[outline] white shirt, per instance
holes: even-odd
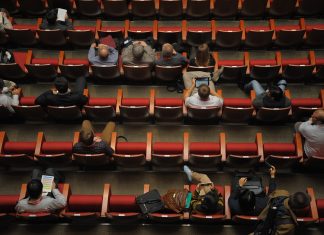
[[[191,96],[186,98],[185,103],[186,106],[193,105],[191,106],[196,106],[205,107],[214,106],[221,107],[223,104],[223,99],[219,97],[211,95],[210,94],[208,100],[201,100],[198,93],[196,93],[192,95]]]
[[[303,135],[305,139],[304,148],[305,152],[308,157],[316,156],[317,157],[323,157],[324,159],[324,124],[316,124],[312,125],[311,121],[306,121],[308,122],[303,122],[299,127],[298,131]]]
[[[10,106],[15,105],[19,105],[19,97],[18,95],[14,95],[11,97],[9,93],[0,93],[0,105],[5,107],[9,109],[8,110],[12,113],[14,113],[14,109]]]

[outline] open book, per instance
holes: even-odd
[[[63,21],[64,22],[65,21],[65,17],[67,13],[67,10],[60,8],[58,8],[57,19],[57,21]]]
[[[43,196],[48,194],[48,193],[52,191],[52,185],[54,180],[54,176],[44,175],[42,175],[41,181],[43,185],[43,190],[42,194]]]

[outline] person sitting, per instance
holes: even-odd
[[[56,106],[67,106],[76,105],[81,107],[82,106],[86,104],[88,100],[87,96],[83,95],[84,88],[86,87],[86,82],[84,77],[80,77],[76,79],[74,92],[69,89],[69,85],[67,79],[66,79],[62,77],[59,77],[55,79],[54,83],[55,89],[47,91],[42,94],[36,98],[35,103],[36,104],[45,107],[49,105]]]
[[[253,191],[243,186],[248,182],[248,177],[243,177],[239,179],[238,183],[233,186],[231,194],[228,201],[232,216],[233,215],[250,215],[252,216],[259,215],[264,208],[266,207],[268,199],[268,194],[272,193],[276,188],[275,176],[276,172],[276,168],[273,166],[269,169],[270,175],[269,190],[267,195],[262,188],[262,193],[255,194]]]
[[[197,49],[193,50],[193,52],[190,57],[189,65],[192,66],[200,67],[215,66],[215,60],[212,54],[210,53],[208,45],[205,43],[200,45],[199,45]]]
[[[147,64],[151,66],[153,66],[155,59],[155,50],[145,42],[143,41],[134,41],[134,42],[125,48],[123,49],[121,57],[122,57],[122,63],[126,65],[140,65]]]
[[[156,65],[165,66],[179,66],[179,65],[183,66],[183,67],[187,65],[187,59],[183,56],[175,51],[172,45],[168,43],[164,43],[162,47],[161,57],[156,61]]]
[[[198,88],[199,89],[195,88],[195,79],[192,80],[192,85],[189,90],[186,91],[184,95],[184,99],[186,107],[187,106],[198,106],[202,107],[215,106],[220,107],[223,105],[223,101],[222,97],[217,94],[215,90],[211,89],[210,88],[210,87],[205,84],[200,85]]]
[[[296,132],[299,132],[305,139],[304,146],[304,150],[307,157],[312,157],[314,156],[319,157],[323,157],[324,159],[324,111],[323,109],[319,109],[314,112],[309,120],[305,122],[298,122],[295,124],[295,128]]]
[[[111,135],[115,128],[115,123],[113,122],[108,122],[105,127],[102,133],[101,137],[95,136],[95,133],[92,125],[90,121],[88,120],[84,120],[82,124],[82,127],[80,133],[80,142],[76,143],[73,147],[73,153],[82,154],[98,154],[105,153],[106,155],[111,156],[114,152],[114,151],[110,146],[111,139]]]
[[[277,84],[278,85],[271,86],[267,89],[269,90],[264,90],[264,89],[258,81],[254,80],[253,80],[245,85],[244,84],[244,89],[247,93],[248,92],[253,89],[256,93],[256,97],[253,101],[253,105],[256,109],[260,109],[261,107],[270,108],[285,108],[290,106],[291,105],[291,101],[285,95],[285,89],[288,83],[284,80],[280,80]]]
[[[5,29],[12,29],[13,27],[9,19],[10,16],[8,11],[4,8],[0,8],[0,30],[1,32],[5,32]]]
[[[53,213],[65,207],[67,202],[67,198],[58,190],[57,185],[63,181],[63,177],[53,168],[48,168],[44,173],[45,175],[54,176],[54,179],[51,192],[43,196],[43,185],[41,181],[42,176],[43,172],[39,169],[34,169],[32,175],[32,179],[28,182],[27,186],[27,190],[26,197],[20,200],[16,205],[15,210],[19,213],[27,213],[48,212]]]
[[[55,8],[57,9],[53,9],[47,12],[46,16],[44,17],[41,26],[40,24],[40,29],[46,30],[44,29],[53,30],[57,29],[65,31],[66,30],[72,30],[73,28],[72,22],[69,19],[67,13],[65,16],[65,20],[63,21],[58,19],[58,12],[60,8]]]
[[[20,92],[15,83],[11,81],[0,79],[0,105],[5,107],[12,113],[16,112],[13,110],[12,105],[19,105],[19,96]]]
[[[118,60],[118,51],[115,49],[107,45],[103,44],[99,44],[97,48],[97,52],[98,54],[96,56],[96,43],[93,43],[90,48],[88,54],[88,58],[89,62],[93,65],[116,65]]]

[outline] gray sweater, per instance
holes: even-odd
[[[29,213],[44,212],[54,212],[65,207],[67,202],[67,200],[64,196],[64,195],[60,193],[58,189],[53,189],[52,191],[54,198],[49,196],[43,196],[41,200],[38,204],[29,204],[29,198],[27,198],[20,200],[17,204],[15,208],[18,213],[31,212]]]

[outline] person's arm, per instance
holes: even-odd
[[[215,90],[211,89],[210,90],[210,94],[217,97],[222,99],[222,98]],[[211,80],[210,82],[212,82]]]
[[[118,52],[115,48],[109,47],[109,51],[110,55],[109,56],[114,64],[117,64],[118,60]]]
[[[193,78],[192,80],[192,84],[190,88],[191,89],[188,89],[184,95],[184,100],[186,101],[188,97],[190,97],[195,87],[195,83],[196,79]]]
[[[238,183],[239,185],[233,189],[232,193],[231,191],[231,196],[236,199],[238,199],[238,198],[243,186],[246,184],[247,180],[247,178],[245,177],[241,177],[243,178],[240,178]]]
[[[270,194],[274,191],[276,190],[276,181],[275,183],[276,168],[273,166],[272,166],[269,171],[270,172],[270,176],[269,187],[268,194]]]
[[[35,103],[36,105],[47,106],[47,96],[49,93],[49,92],[51,93],[52,91],[47,91],[43,93],[36,98]]]
[[[312,126],[313,122],[312,123],[312,119],[311,117],[308,121],[304,122],[302,122],[297,131],[298,132],[305,138],[307,139],[308,138],[313,134]]]
[[[13,27],[11,23],[6,16],[3,16],[3,24],[5,29],[12,29]]]
[[[90,48],[88,54],[88,59],[91,64],[93,64],[93,62],[96,56],[95,51],[96,44],[94,43],[93,43]]]
[[[49,202],[48,209],[51,211],[55,211],[64,208],[66,206],[67,200],[63,194],[56,188],[52,189],[52,191],[54,198],[50,203]]]
[[[263,96],[260,95],[256,97],[252,102],[253,106],[257,109],[261,109],[259,108],[263,107]]]

